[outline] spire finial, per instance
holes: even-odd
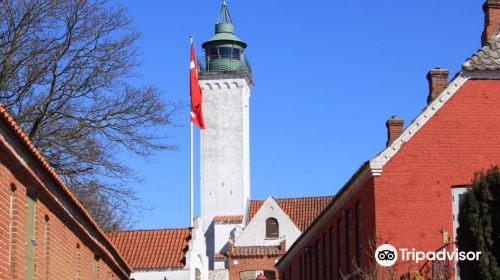
[[[217,24],[224,23],[232,24],[231,16],[230,15],[227,5],[226,0],[223,0],[222,6],[218,17]]]

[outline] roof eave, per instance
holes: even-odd
[[[349,194],[358,189],[368,181],[371,177],[369,162],[368,161],[363,164],[360,167],[346,183],[337,193],[329,204],[325,208],[302,233],[287,251],[284,256],[279,259],[275,266],[280,269],[288,262],[290,257],[295,255],[296,251],[300,248],[300,246],[309,241],[308,238],[316,233],[324,221],[328,220],[333,213],[340,207],[344,205]],[[357,188],[352,188],[351,186],[355,186]]]
[[[53,180],[63,193],[73,205],[78,212],[87,220],[105,244],[101,244],[110,252],[109,257],[116,269],[128,277],[131,272],[130,266],[115,248],[104,232],[93,218],[88,211],[68,187],[41,153],[33,144],[29,138],[4,106],[0,102],[0,118],[11,131],[18,141],[32,157],[34,161],[40,165],[42,171],[48,175]]]
[[[285,264],[289,261],[290,257],[295,255],[297,248],[309,241],[309,237],[315,233],[319,228],[322,220],[323,222],[329,213],[330,214],[344,205],[340,201],[349,188],[352,193],[356,187],[361,187],[359,183],[360,178],[368,176],[372,177],[381,176],[385,165],[397,154],[403,144],[409,141],[436,113],[465,83],[468,79],[500,79],[500,71],[463,71],[458,73],[448,85],[436,98],[433,102],[429,103],[426,107],[410,124],[392,144],[388,146],[373,158],[363,164],[354,174],[344,186],[340,189],[331,202],[322,212],[299,237],[296,241],[276,265],[277,269],[282,269]]]

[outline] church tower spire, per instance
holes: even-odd
[[[214,267],[214,254],[226,251],[228,238],[234,231],[237,224],[221,224],[213,219],[217,217],[241,217],[240,226],[245,219],[250,199],[250,164],[249,141],[249,104],[250,92],[253,85],[250,66],[245,54],[246,43],[235,35],[233,22],[226,1],[224,0],[215,27],[215,35],[201,45],[205,52],[205,57],[198,60],[200,64],[199,78],[202,91],[204,120],[206,128],[200,132],[201,136],[200,140],[201,210],[207,245],[207,254],[210,260],[210,268]]]

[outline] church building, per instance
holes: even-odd
[[[202,280],[411,279],[421,275],[425,279],[460,279],[456,262],[447,259],[419,262],[397,259],[392,267],[385,268],[375,263],[376,249],[381,244],[425,252],[456,251],[459,204],[475,173],[500,164],[500,88],[500,0],[487,0],[483,7],[485,14],[485,24],[481,39],[481,48],[463,63],[459,72],[450,79],[448,69],[434,68],[428,72],[429,91],[426,95],[427,103],[419,115],[406,126],[401,118],[393,116],[386,122],[387,142],[381,152],[361,165],[334,196],[252,199],[250,171],[250,97],[254,84],[251,67],[246,54],[247,43],[237,37],[227,4],[223,0],[213,37],[203,43],[204,57],[199,59],[198,72],[202,95],[205,129],[200,132],[200,217],[194,218],[193,227],[149,230],[127,230],[104,233],[82,205],[1,104],[0,105],[0,279],[71,279]]]
[[[198,59],[198,73],[202,96],[203,112],[205,127],[200,133],[201,217],[197,218],[193,228],[125,231],[109,234],[117,248],[129,262],[133,270],[131,278],[136,280],[173,279],[177,280],[192,279],[234,280],[279,279],[275,264],[322,210],[332,201],[333,197],[274,198],[270,196],[264,200],[252,200],[250,194],[250,120],[249,111],[251,91],[253,87],[252,70],[245,52],[247,44],[235,35],[234,28],[227,4],[224,0],[219,13],[214,36],[202,44],[205,54],[204,58]]]

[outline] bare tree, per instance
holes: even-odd
[[[129,180],[138,180],[129,167],[115,156],[120,150],[127,150],[142,157],[148,157],[155,151],[176,148],[165,143],[166,135],[157,134],[158,127],[172,124],[173,115],[180,106],[162,101],[159,91],[153,86],[133,86],[130,81],[135,82],[137,77],[133,71],[137,65],[137,41],[142,35],[132,27],[131,20],[123,8],[111,5],[107,0],[2,0],[0,4],[0,102],[9,109],[37,147],[72,188],[104,229],[108,229],[115,223],[123,227],[130,219],[130,205],[135,197],[133,190],[127,187]]]

